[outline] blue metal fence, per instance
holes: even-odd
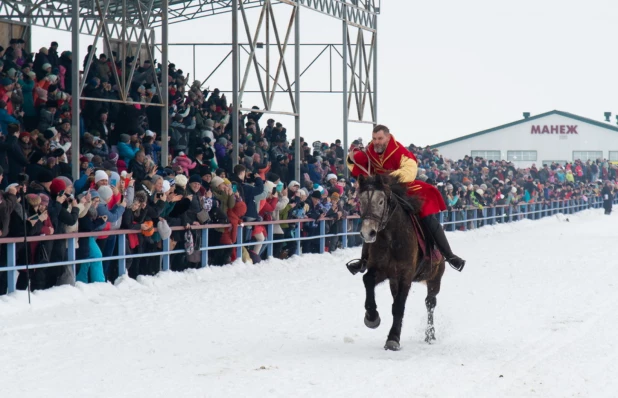
[[[282,243],[296,242],[296,253],[301,253],[301,241],[319,239],[319,253],[326,251],[326,238],[340,237],[342,248],[347,248],[350,236],[359,235],[358,228],[348,228],[352,222],[358,226],[359,220],[357,216],[343,219],[341,227],[342,232],[337,234],[326,234],[326,224],[330,219],[319,219],[319,235],[300,237],[301,224],[314,221],[312,220],[287,220],[265,223],[249,223],[238,225],[237,244],[208,246],[209,230],[215,228],[229,227],[229,225],[207,225],[191,227],[201,232],[201,246],[197,248],[201,253],[201,267],[208,267],[208,251],[213,250],[235,248],[238,259],[242,257],[242,247],[251,246],[258,244],[266,245],[266,250],[269,257],[273,256],[273,245]],[[475,229],[487,225],[494,225],[513,222],[524,219],[535,220],[560,213],[571,214],[584,210],[602,208],[602,198],[592,198],[588,201],[578,200],[556,201],[542,203],[504,206],[446,211],[439,214],[439,219],[447,231]],[[67,261],[51,263],[30,265],[30,269],[70,265],[74,267],[79,264],[92,262],[92,259],[76,260],[76,244],[79,237],[110,235],[124,235],[130,233],[141,233],[134,230],[121,230],[92,233],[85,233],[32,237],[28,237],[28,242],[64,239],[68,240],[67,251]],[[117,239],[118,255],[105,257],[95,260],[100,261],[118,260],[119,275],[126,274],[126,259],[161,256],[161,271],[170,270],[170,255],[184,252],[184,249],[170,250],[170,239],[162,240],[162,250],[157,252],[134,254],[127,255],[126,239]],[[0,272],[7,272],[7,290],[10,294],[15,291],[18,271],[27,269],[25,265],[17,264],[17,245],[23,244],[23,238],[0,239],[0,245],[6,246],[7,267],[0,267]],[[244,242],[245,228],[263,224],[267,229],[267,238],[261,242]],[[296,224],[295,233],[292,238],[274,240],[273,228],[274,224]],[[184,230],[181,226],[172,230]],[[614,202],[618,202],[618,197]]]

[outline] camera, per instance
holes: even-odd
[[[156,197],[158,198],[162,198],[163,197],[163,193],[156,193]]]

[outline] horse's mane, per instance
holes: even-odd
[[[365,177],[361,175],[358,180],[359,184],[359,194],[372,189],[389,193],[391,193],[402,206],[406,212],[413,214],[418,214],[422,206],[422,199],[417,195],[407,195],[408,188],[406,183],[402,183],[399,178],[378,174],[374,176]]]

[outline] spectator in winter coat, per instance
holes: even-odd
[[[173,163],[179,165],[182,169],[187,177],[190,173],[190,170],[192,170],[197,166],[196,162],[191,161],[184,152],[181,151],[175,159],[174,157]]]
[[[8,124],[19,124],[19,122],[16,118],[9,114],[7,108],[7,104],[4,100],[0,100],[0,132],[4,135],[8,135]]]

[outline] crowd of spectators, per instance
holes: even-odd
[[[127,57],[125,65],[138,65],[130,83],[129,105],[110,101],[119,99],[117,76],[131,77],[120,61],[112,62],[110,57],[90,47],[82,65],[93,52],[93,63],[85,78],[84,96],[93,99],[74,104],[71,97],[71,69],[73,61],[71,51],[58,52],[58,42],[33,54],[27,52],[23,40],[12,40],[7,48],[0,49],[0,238],[133,229],[139,233],[80,238],[76,258],[93,260],[78,266],[74,276],[72,266],[41,268],[30,270],[31,287],[36,290],[67,283],[113,281],[118,273],[117,262],[99,260],[118,252],[118,240],[124,238],[128,254],[161,252],[163,240],[170,236],[171,247],[186,248],[184,253],[171,255],[171,269],[179,271],[200,266],[201,253],[190,249],[200,244],[201,234],[191,230],[191,226],[210,223],[232,225],[211,229],[208,237],[210,246],[235,244],[238,240],[237,225],[254,221],[291,220],[274,226],[274,239],[279,240],[319,235],[319,220],[327,218],[326,233],[342,233],[344,219],[359,212],[355,180],[345,178],[344,149],[339,139],[332,142],[293,142],[283,125],[270,118],[264,123],[257,107],[250,113],[234,115],[223,92],[203,90],[199,81],[190,84],[183,71],[169,64],[169,88],[170,109],[162,109],[155,81],[161,81],[161,67],[150,61]],[[615,180],[617,168],[603,160],[518,169],[506,161],[495,162],[467,156],[457,161],[444,159],[436,149],[409,146],[420,162],[418,177],[439,187],[450,210],[590,197],[600,194],[600,179]],[[67,261],[66,239],[17,246],[18,264]],[[243,261],[256,263],[265,258],[266,227],[245,228],[244,242],[253,243],[242,250]],[[151,275],[160,271],[160,256],[127,259],[128,276]],[[170,112],[168,168],[161,160],[161,112]],[[228,264],[236,259],[236,249],[209,250],[209,265]],[[275,243],[273,256],[283,258],[297,254],[296,242]],[[240,153],[237,166],[232,165],[232,123],[239,123]],[[80,105],[81,131],[71,131],[71,112],[75,105]],[[80,178],[71,178],[71,151],[79,151]],[[300,145],[301,179],[294,181],[294,145]],[[302,253],[319,252],[319,239],[302,240]],[[340,237],[328,238],[325,249],[331,252],[342,246]],[[27,288],[26,271],[19,273],[18,290]],[[73,133],[81,136],[81,148],[70,148]],[[6,287],[6,272],[0,272],[0,295]],[[0,265],[6,264],[6,249],[0,248]],[[351,147],[363,147],[362,138],[351,143]],[[349,245],[358,245],[361,241],[351,236]],[[355,228],[356,221],[350,221],[347,228]],[[186,228],[171,232],[173,225]]]

